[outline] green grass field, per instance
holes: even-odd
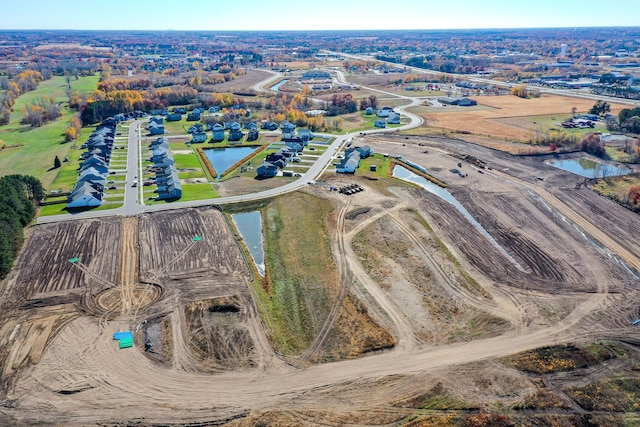
[[[65,78],[57,76],[42,82],[36,90],[22,95],[17,100],[8,125],[0,126],[0,139],[8,145],[19,145],[13,148],[6,148],[0,152],[0,175],[17,174],[15,173],[31,175],[41,180],[45,188],[49,188],[61,169],[51,170],[56,154],[61,160],[68,155],[73,143],[64,143],[64,133],[68,126],[70,118],[76,113],[68,108],[65,88],[67,84]],[[62,116],[55,121],[38,128],[33,128],[21,124],[22,110],[24,106],[42,96],[50,96],[62,103]],[[96,88],[99,79],[98,75],[89,77],[83,77],[78,80],[71,80],[72,89],[85,93],[90,92]],[[78,142],[82,141],[88,137],[93,128],[84,128]]]

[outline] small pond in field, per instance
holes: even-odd
[[[260,275],[264,277],[265,271],[264,251],[262,233],[262,221],[260,211],[251,211],[253,212],[248,212],[233,214],[231,215],[234,222],[244,241],[246,246],[250,253],[254,263]]]
[[[599,178],[624,175],[633,172],[632,169],[625,167],[618,167],[607,163],[596,161],[586,158],[578,158],[576,159],[554,159],[545,161],[545,163],[552,166],[587,178]]]
[[[254,152],[259,147],[253,146],[241,146],[239,147],[214,148],[204,149],[204,152],[216,172],[218,177],[225,173],[228,169],[241,160]]]

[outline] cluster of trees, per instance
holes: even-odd
[[[335,116],[343,114],[355,113],[358,109],[358,104],[351,94],[346,94],[342,95],[337,94],[333,94],[330,102],[325,102],[323,108],[326,112],[325,115],[330,116]]]
[[[621,110],[618,116],[618,119],[621,129],[630,132],[636,133],[640,133],[640,107],[636,107],[632,109],[625,109]]]
[[[37,179],[30,176],[18,175],[10,175],[0,178],[0,279],[4,278],[11,269],[14,260],[24,240],[23,228],[32,221],[36,213],[36,204],[43,199],[44,193],[41,183]]]
[[[473,74],[484,70],[489,64],[489,60],[482,58],[476,58],[460,57],[452,55],[429,55],[425,56],[416,56],[411,58],[406,61],[406,65],[414,67],[428,69],[438,71],[445,73],[468,74]]]
[[[5,90],[4,94],[0,96],[0,125],[8,124],[10,120],[10,113],[15,103],[15,100],[22,94],[36,89],[39,83],[44,80],[43,74],[38,71],[32,70],[27,70],[20,73],[10,79],[6,77],[0,79],[0,89]]]
[[[446,74],[438,74],[434,75],[428,74],[407,74],[403,79],[403,83],[413,83],[418,82],[433,83],[452,82],[455,80],[454,77]]]
[[[108,92],[126,90],[144,90],[152,87],[153,83],[150,79],[143,78],[139,79],[134,79],[130,80],[120,79],[111,79],[107,81],[101,81],[98,85],[97,90],[104,92]]]
[[[585,135],[582,141],[581,146],[582,151],[586,152],[595,156],[602,158],[606,156],[605,146],[601,139],[599,135],[594,133],[590,133]]]
[[[609,104],[608,103],[604,101],[598,100],[591,108],[589,111],[590,114],[594,114],[599,116],[603,116],[608,113],[609,113],[611,109]]]
[[[37,99],[23,108],[22,123],[27,124],[33,127],[38,127],[50,121],[53,121],[61,116],[61,109],[59,104],[52,98],[48,96],[44,96]]]
[[[537,143],[544,145],[549,145],[551,151],[555,151],[562,147],[571,147],[576,145],[579,141],[578,137],[575,134],[564,131],[551,130],[543,135],[538,135],[537,139]]]
[[[65,132],[65,141],[68,142],[74,141],[78,139],[81,133],[82,124],[79,118],[75,116],[71,118],[68,128]]]
[[[526,85],[522,84],[517,86],[516,86],[511,89],[511,94],[515,96],[517,96],[521,98],[536,98],[540,96],[540,91],[537,89],[533,90],[533,91],[528,89]]]
[[[640,207],[640,185],[633,185],[628,189],[626,193],[624,202],[630,204],[634,210]]]
[[[99,89],[89,95],[73,94],[70,99],[70,106],[81,111],[80,117],[84,125],[95,123],[113,115],[129,111],[140,110],[148,111],[154,109],[163,109],[173,105],[200,105],[206,108],[215,105],[223,107],[229,107],[238,103],[237,99],[233,94],[198,91],[203,87],[196,88],[189,85],[174,85],[163,87],[154,87],[148,80],[142,79],[140,80],[132,80],[133,84],[129,85],[123,80],[111,80],[100,83]],[[149,82],[149,87],[145,89],[121,89],[127,87],[144,86]]]

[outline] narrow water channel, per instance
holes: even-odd
[[[288,79],[284,79],[279,82],[271,87],[270,90],[277,91],[278,91],[280,86],[281,86],[289,81]]]
[[[253,211],[251,212],[239,213],[231,215],[236,227],[241,235],[256,267],[260,275],[264,277],[265,271],[264,250],[262,232],[262,221],[260,211]]]
[[[479,231],[494,245],[520,270],[524,271],[522,267],[493,237],[466,209],[460,202],[456,199],[445,189],[440,187],[426,179],[401,166],[396,165],[393,170],[393,176],[400,179],[411,182],[420,186],[424,189],[451,204]]]

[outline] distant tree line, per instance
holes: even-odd
[[[10,114],[17,98],[24,93],[35,90],[40,82],[42,82],[45,78],[41,72],[33,70],[27,70],[18,74],[11,78],[5,77],[0,78],[0,89],[5,90],[4,94],[0,95],[0,125],[5,125],[9,123],[10,119]]]
[[[21,175],[10,175],[0,178],[0,279],[4,278],[9,272],[24,240],[23,228],[32,221],[36,213],[36,204],[44,198],[44,191],[40,181],[33,177]]]

